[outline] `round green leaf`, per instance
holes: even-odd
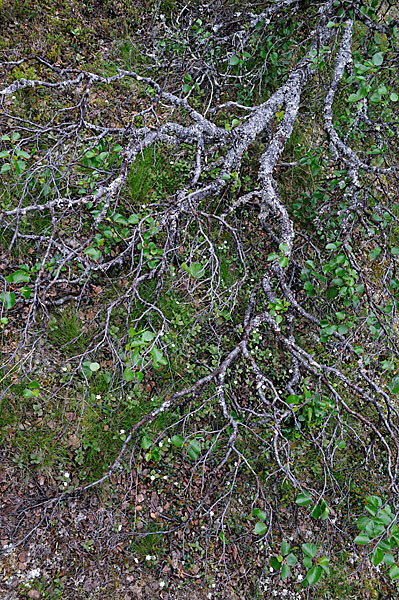
[[[265,512],[260,509],[257,508],[253,510],[253,515],[259,519],[263,521],[265,521],[267,516]]]
[[[283,556],[285,556],[289,553],[290,549],[290,544],[284,541],[281,544],[281,552]]]
[[[149,449],[152,445],[152,440],[147,436],[143,436],[142,440],[141,441],[141,447],[144,451],[145,450]]]
[[[264,522],[260,521],[258,521],[255,525],[254,532],[259,535],[264,535],[267,531],[267,526]]]
[[[234,55],[233,54],[230,58],[229,63],[231,66],[235,66],[239,64],[240,62],[240,60],[238,56]]]
[[[316,583],[320,578],[323,572],[320,566],[316,566],[318,567],[312,567],[308,572],[306,579],[309,585],[312,585]]]
[[[124,380],[127,382],[131,382],[135,378],[135,374],[133,370],[131,368],[127,367],[124,369],[123,376]]]
[[[312,558],[315,557],[318,551],[318,547],[315,544],[311,543],[306,543],[301,546],[304,553],[306,555]]]
[[[171,438],[171,442],[177,447],[180,448],[183,446],[184,442],[184,438],[180,435],[175,435]]]
[[[283,564],[281,570],[281,579],[283,580],[289,577],[290,573],[290,568],[287,564]]]
[[[9,283],[29,282],[30,278],[30,276],[26,271],[22,270],[19,270],[11,274],[6,277],[6,281]]]
[[[287,564],[291,566],[295,566],[296,565],[298,561],[297,557],[293,554],[292,553],[288,555],[286,559]]]
[[[102,256],[101,252],[97,249],[93,247],[90,247],[85,250],[85,254],[86,254],[92,258],[93,260],[97,260]]]
[[[372,61],[375,66],[379,66],[382,65],[383,61],[383,54],[380,52],[377,53],[373,55]]]
[[[12,309],[16,302],[16,297],[14,293],[12,292],[2,292],[0,295],[0,301],[2,301],[5,309],[7,310]]]
[[[280,569],[281,565],[281,564],[275,556],[274,556],[270,558],[270,564],[273,569],[278,570]]]
[[[399,568],[396,564],[392,566],[389,571],[389,574],[392,580],[393,578],[394,580],[399,579]]]
[[[306,493],[302,493],[304,494],[299,494],[297,498],[296,499],[296,504],[303,506],[309,505],[312,501],[312,499],[310,495]]]
[[[354,539],[354,543],[363,545],[367,545],[370,541],[370,538],[366,535],[360,534]]]

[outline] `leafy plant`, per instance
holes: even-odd
[[[391,579],[395,580],[399,579],[399,570],[398,557],[392,553],[399,548],[399,528],[396,522],[396,516],[389,504],[383,505],[382,499],[378,496],[367,496],[365,509],[368,514],[358,518],[356,523],[359,530],[359,533],[353,541],[357,544],[373,548],[371,561],[373,565],[377,567],[381,564],[387,565],[388,573]],[[373,541],[378,540],[374,547],[373,546]]]

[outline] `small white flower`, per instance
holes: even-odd
[[[162,448],[163,446],[163,442],[161,442],[163,441],[159,442],[159,447]]]
[[[70,478],[70,476],[69,472],[64,472],[64,477],[66,478]]]
[[[145,560],[150,561],[151,559],[151,555],[146,555]]]
[[[64,487],[67,487],[68,485],[68,483],[67,482],[63,482]]]
[[[214,515],[214,511],[210,511],[209,514],[212,518]]]
[[[153,562],[154,561],[156,560],[156,556],[154,554],[152,557]]]
[[[122,436],[125,432],[125,430],[123,429],[122,430],[121,428],[120,433]]]
[[[160,587],[162,588],[166,585],[164,581],[160,581],[159,584]]]
[[[151,475],[150,478],[151,481],[154,481],[155,480],[155,476],[153,475]]]
[[[303,576],[302,574],[299,574],[297,578],[297,581],[302,581],[304,577]]]
[[[99,394],[97,394],[96,397],[97,400],[100,400],[101,399],[101,395]]]
[[[163,479],[166,480],[169,478],[165,475],[164,477],[163,475]]]
[[[134,560],[134,561],[137,565],[139,563],[139,559],[135,557]]]

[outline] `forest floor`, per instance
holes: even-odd
[[[240,545],[216,539],[199,541],[198,528],[203,527],[201,519],[191,515],[191,495],[184,494],[191,476],[191,464],[177,468],[169,461],[157,470],[140,454],[129,474],[113,475],[106,485],[81,497],[74,497],[47,505],[46,500],[66,489],[74,475],[68,472],[55,472],[49,467],[28,468],[19,464],[12,441],[15,434],[11,427],[0,457],[0,549],[4,553],[0,561],[0,597],[5,600],[34,599],[101,600],[237,600],[241,598],[285,598],[289,600],[304,600],[309,592],[296,583],[276,582],[266,562],[265,549],[260,542],[254,543],[253,520],[245,523],[245,515],[251,514],[251,507],[246,505],[245,490],[235,508],[235,515],[240,524]],[[4,0],[1,4],[0,25],[2,35],[0,50],[4,60],[16,60],[27,53],[37,53],[61,65],[87,66],[113,61],[131,33],[136,11],[144,8],[138,2],[81,3],[46,0],[40,7],[20,0]],[[336,573],[329,581],[329,587],[319,589],[322,600],[345,598],[349,599],[396,598],[396,590],[386,589],[384,581],[371,579],[367,563],[360,553],[351,560],[357,569],[350,575],[347,560],[349,555],[343,538],[334,540],[343,551],[331,559]],[[36,414],[19,423],[19,435],[29,434],[37,425]],[[198,474],[198,480],[191,481],[190,494],[212,506],[212,497],[201,499],[201,482]],[[159,531],[176,519],[189,524],[184,529],[177,528],[164,537]],[[306,520],[299,517],[297,522],[303,539],[311,542],[314,532],[307,531]],[[74,456],[79,443],[72,436],[69,442],[70,454]],[[56,362],[60,357],[49,353],[45,360]],[[63,361],[59,360],[55,370],[60,370]]]

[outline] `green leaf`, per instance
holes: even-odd
[[[298,561],[297,557],[293,554],[292,553],[288,555],[286,559],[287,564],[291,566],[295,566],[296,565]]]
[[[309,570],[307,574],[306,579],[309,585],[311,585],[315,584],[319,580],[322,575],[323,572],[321,566],[316,566],[318,567],[313,567]]]
[[[14,306],[16,302],[16,297],[14,293],[12,292],[2,292],[0,295],[0,301],[2,301],[5,309],[8,310],[14,307]]]
[[[378,566],[382,561],[384,557],[384,553],[380,548],[376,548],[373,554],[372,559],[372,563],[374,566]]]
[[[357,526],[360,531],[364,531],[369,523],[370,523],[370,519],[366,516],[362,516],[357,519]]]
[[[94,260],[98,260],[102,256],[101,252],[97,249],[93,247],[90,247],[85,250],[85,254],[86,254],[92,258]]]
[[[10,152],[8,151],[1,151],[0,154],[0,158],[10,157],[8,156],[10,156]]]
[[[284,541],[281,544],[281,553],[284,557],[285,556],[290,553],[290,544]]]
[[[309,296],[311,296],[315,295],[315,289],[311,281],[306,281],[304,284],[304,288]]]
[[[22,160],[18,160],[13,164],[15,164],[15,168],[18,175],[22,174],[25,171],[26,167],[26,162]]]
[[[373,260],[378,257],[381,252],[382,249],[379,247],[377,247],[369,253],[369,257],[372,261]]]
[[[329,566],[329,560],[327,557],[323,557],[319,559],[318,563],[322,570],[326,572],[326,574],[329,574],[330,571]]]
[[[3,164],[0,170],[1,175],[2,174],[7,172],[10,171],[11,167],[10,163],[5,163],[7,164]]]
[[[204,273],[204,269],[202,264],[200,263],[193,263],[190,268],[190,272],[191,274],[194,278],[198,278],[202,277]]]
[[[394,565],[393,565],[389,571],[389,576],[394,580],[399,579],[399,568],[396,564]]]
[[[300,505],[301,506],[305,506],[309,505],[312,501],[312,499],[310,495],[306,493],[302,493],[304,494],[299,494],[296,499],[296,504]]]
[[[366,535],[362,534],[360,534],[354,539],[354,543],[362,545],[366,545],[370,542],[370,538]]]
[[[260,521],[258,521],[255,525],[254,532],[259,535],[264,535],[267,531],[267,526],[264,522]]]
[[[172,444],[179,448],[181,448],[182,447],[184,443],[184,439],[183,436],[179,435],[174,435],[171,439]]]
[[[253,510],[253,515],[259,519],[263,521],[265,521],[267,516],[265,512],[258,508],[257,508]]]
[[[119,213],[113,216],[113,221],[120,224],[124,225],[128,225],[129,223],[129,221]]]
[[[327,290],[327,297],[328,299],[332,299],[338,296],[339,291],[338,288],[334,287],[329,287]]]
[[[388,553],[389,554],[385,554],[383,558],[383,562],[388,565],[393,565],[395,562],[394,556],[393,555]]]
[[[302,561],[305,567],[307,568],[311,568],[312,566],[312,558],[305,556]]]
[[[187,452],[188,456],[193,460],[197,460],[198,457],[201,451],[201,446],[199,441],[195,440],[193,440]]]
[[[139,216],[136,214],[131,214],[128,219],[128,224],[129,224],[133,225],[138,223],[139,221]]]
[[[281,570],[281,579],[284,580],[289,577],[290,573],[290,568],[287,564],[283,564]]]
[[[382,52],[375,53],[372,59],[372,62],[374,66],[381,66],[382,64],[384,59],[383,54]]]
[[[391,249],[391,253],[394,255],[399,255],[399,247],[392,247]]]
[[[382,506],[382,500],[379,496],[373,495],[371,496],[367,496],[366,499],[367,504],[371,505],[377,508],[383,507]]]
[[[397,102],[399,98],[398,94],[394,92],[393,91],[390,95],[390,100],[393,102]]]
[[[193,263],[190,267],[185,263],[181,263],[181,268],[191,275],[193,277],[197,279],[203,276],[204,272],[203,264],[199,263]]]
[[[311,513],[313,518],[317,519],[321,516],[322,512],[322,508],[320,504],[318,504],[314,506],[312,513]]]
[[[130,382],[134,380],[135,378],[135,374],[133,370],[131,368],[127,367],[124,369],[123,376],[123,377],[126,382]]]
[[[22,270],[19,270],[11,274],[6,277],[6,281],[9,283],[29,282],[30,278],[30,276],[27,272]]]
[[[343,324],[338,327],[338,333],[342,335],[348,333],[349,329],[347,325]]]
[[[301,396],[297,395],[291,395],[286,398],[287,405],[288,404],[297,404],[301,402]],[[299,498],[302,496],[304,496],[309,497],[305,494],[301,494],[297,497]],[[298,499],[297,498],[297,503],[301,505],[298,501]]]
[[[391,550],[391,544],[386,540],[382,540],[378,543],[377,547],[385,552],[390,552]]]
[[[318,546],[312,543],[306,543],[301,545],[301,547],[304,554],[312,558],[316,556],[318,551]]]
[[[144,450],[150,449],[153,443],[151,439],[147,436],[145,434],[142,438],[141,443],[141,448]]]
[[[30,154],[29,154],[21,149],[20,148],[16,148],[15,150],[15,154],[19,157],[25,158],[28,159],[30,158]]]
[[[389,386],[390,391],[394,394],[398,394],[399,392],[399,376],[398,376],[394,378],[393,378],[390,383]]]
[[[100,364],[97,362],[91,362],[89,366],[90,370],[93,372],[95,372],[99,370],[100,368]]]
[[[270,564],[272,568],[278,571],[280,569],[281,565],[282,564],[278,561],[277,557],[273,556],[270,559]]]
[[[146,342],[149,342],[153,340],[155,336],[155,334],[149,331],[144,331],[142,335],[142,340]]]
[[[234,55],[233,54],[230,58],[229,63],[231,66],[235,66],[239,64],[240,62],[240,60],[238,56]]]
[[[158,369],[159,368],[163,365],[163,366],[167,365],[167,362],[163,356],[162,352],[158,349],[159,348],[153,347],[150,352],[153,359],[153,364],[154,368]]]

